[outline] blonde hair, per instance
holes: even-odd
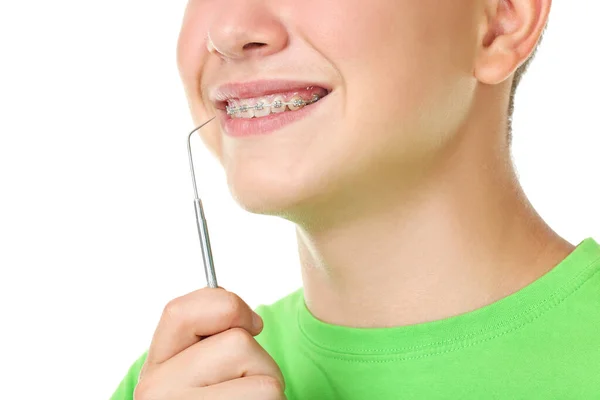
[[[536,54],[541,42],[547,27],[546,25],[532,53],[526,61],[515,71],[511,89],[509,102],[508,109],[508,145],[512,144],[512,119],[514,111],[514,102],[515,98],[516,90],[523,76],[527,70],[532,61]]]

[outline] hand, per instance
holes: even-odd
[[[213,399],[278,400],[285,399],[284,391],[285,385],[282,373],[275,362],[253,337],[259,334],[263,327],[262,319],[238,296],[221,288],[211,288],[207,287],[172,300],[165,307],[154,335],[134,393],[134,400],[209,400]]]

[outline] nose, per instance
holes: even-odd
[[[280,51],[288,44],[288,33],[282,22],[268,6],[261,0],[219,0],[219,9],[213,16],[209,30],[207,44],[208,50],[226,60],[237,60],[252,57],[264,57]]]

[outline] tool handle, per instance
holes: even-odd
[[[218,286],[214,266],[212,253],[207,225],[201,201],[198,197],[194,201],[196,219],[200,241],[205,272],[207,284],[208,287],[215,288],[219,287]]]

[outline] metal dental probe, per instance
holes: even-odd
[[[206,219],[205,218],[202,203],[198,195],[196,181],[193,164],[190,140],[192,134],[213,120],[216,117],[213,117],[196,128],[189,133],[187,141],[188,154],[192,178],[195,197],[194,202],[195,212],[198,231],[199,235],[206,278],[208,287],[214,288],[218,287],[213,261],[212,253]]]

